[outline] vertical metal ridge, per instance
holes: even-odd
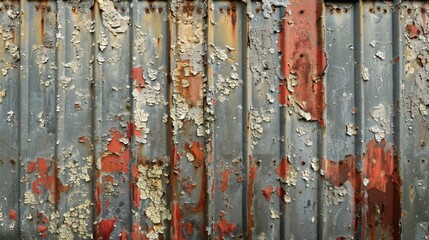
[[[92,130],[93,134],[92,138],[93,156],[94,157],[93,162],[92,174],[93,188],[93,202],[96,202],[97,195],[96,191],[97,191],[97,167],[98,158],[101,152],[101,148],[98,143],[100,142],[101,132],[101,122],[102,110],[101,106],[102,100],[102,89],[101,82],[98,78],[100,69],[100,67],[97,62],[97,57],[100,52],[97,47],[97,44],[99,40],[99,33],[101,24],[101,20],[98,2],[94,0],[93,10],[94,27],[95,31],[92,36],[93,55],[92,84],[92,126]],[[92,209],[92,215],[94,222],[94,226],[97,220],[96,207],[95,205]],[[97,236],[96,229],[94,228],[93,235],[94,239]]]
[[[360,1],[354,3],[354,12],[353,10],[354,18],[354,45],[355,67],[354,73],[355,85],[354,89],[356,114],[355,115],[355,122],[358,130],[356,135],[355,146],[356,165],[357,171],[361,171],[363,164],[363,160],[358,156],[362,156],[365,148],[364,135],[365,124],[364,113],[365,109],[364,102],[364,88],[362,80],[362,73],[363,61],[362,59],[364,47],[363,46],[363,14],[362,12],[363,4],[362,0],[358,0]],[[359,234],[361,228],[366,226],[362,226],[362,209],[358,207],[358,216],[354,216],[355,221],[357,228],[354,234]],[[356,237],[358,240],[362,237],[358,235]]]
[[[249,177],[252,177],[250,168],[252,164],[251,149],[250,116],[250,110],[252,106],[252,84],[250,74],[250,67],[248,47],[249,47],[249,22],[247,14],[242,14],[241,24],[243,25],[242,35],[246,43],[242,52],[244,61],[242,71],[243,81],[242,102],[243,100],[242,122],[242,136],[243,140],[242,145],[243,168],[245,172],[245,178],[243,178],[242,196],[243,208],[246,208],[242,211],[243,215],[243,230],[247,238],[251,237],[252,226],[250,226],[254,220],[249,221],[249,216],[253,217],[252,210],[252,199],[249,199]],[[247,1],[245,6],[247,13],[251,12],[251,1]]]
[[[324,73],[322,78],[324,89],[324,95],[323,93],[324,100],[323,121],[325,122],[324,126],[318,125],[317,128],[317,145],[316,149],[319,166],[322,166],[322,160],[327,158],[326,128],[327,128],[327,111],[326,107],[327,105],[327,80],[326,73],[328,66],[327,66]],[[323,218],[323,212],[325,206],[325,202],[323,197],[324,191],[324,180],[320,172],[317,175],[317,191],[316,196],[318,200],[317,203],[317,219],[316,234],[317,239],[324,239]],[[325,15],[326,13],[326,6],[324,2],[322,5],[322,13],[321,17],[322,21],[319,34],[321,34],[320,39],[324,40],[322,44],[325,50],[326,48],[326,35],[325,37],[326,19]],[[330,57],[326,53],[326,58]],[[325,62],[328,62],[327,58]]]
[[[289,136],[288,138],[289,131],[288,127],[291,127],[287,123],[287,110],[288,108],[286,103],[282,107],[279,103],[279,117],[280,141],[284,141],[280,145],[280,156],[283,157],[288,155],[287,147],[289,143]],[[281,239],[287,239],[288,227],[288,212],[286,211],[286,207],[282,206],[282,201],[279,201],[281,217],[280,218],[280,235]],[[287,13],[285,8],[280,8],[280,17],[285,19]],[[281,80],[282,84],[286,84],[282,78]],[[282,51],[284,48],[282,45],[281,47]],[[280,30],[285,32],[285,29]],[[279,22],[281,23],[283,19]],[[284,36],[288,37],[287,35]],[[284,54],[286,53],[281,53]],[[281,65],[281,60],[280,63]]]
[[[205,147],[205,151],[206,155],[205,159],[206,163],[207,187],[207,197],[208,201],[206,201],[207,206],[205,206],[206,210],[205,218],[206,224],[206,228],[215,229],[211,226],[210,221],[214,219],[215,215],[215,203],[210,200],[215,198],[209,193],[210,185],[214,177],[214,170],[215,168],[213,162],[214,161],[213,156],[214,152],[213,147],[215,142],[214,135],[214,123],[207,121],[207,112],[204,110],[204,119],[206,126],[206,128],[210,130],[210,134],[206,134]],[[209,46],[213,30],[212,24],[210,22],[211,19],[213,19],[213,10],[210,6],[213,4],[213,0],[207,0],[207,7],[206,22],[207,26],[205,30],[206,49],[205,62],[206,62],[205,69],[206,78],[205,83],[205,93],[203,97],[204,101],[204,108],[208,108],[212,107],[212,103],[209,104],[207,97],[213,97],[209,89],[213,82],[213,77],[212,70],[209,66],[210,52],[210,46]],[[206,239],[214,239],[215,233],[209,237]],[[210,160],[212,161],[212,164],[209,164]]]
[[[167,191],[166,192],[166,200],[168,209],[171,211],[172,207],[173,207],[171,203],[172,197],[172,190],[171,176],[173,167],[172,166],[172,145],[173,141],[172,134],[173,128],[171,116],[172,104],[172,95],[171,80],[172,82],[171,73],[171,65],[170,61],[171,55],[171,36],[172,38],[171,29],[171,2],[167,0],[166,7],[166,11],[168,11],[168,20],[166,21],[167,27],[167,37],[166,35],[167,41],[166,46],[168,47],[167,54],[166,68],[167,74],[166,73],[167,78],[166,87],[167,88],[166,93],[166,98],[168,101],[166,108],[167,119],[167,123],[166,140],[167,144],[166,148],[169,155],[169,163],[168,165],[170,169],[169,174],[170,176],[168,180],[170,186],[166,187]],[[166,240],[172,239],[172,235],[173,229],[171,221],[170,221],[166,229],[167,235]]]
[[[56,69],[55,84],[54,93],[56,110],[55,113],[55,130],[54,159],[57,163],[57,167],[61,164],[60,159],[59,146],[60,142],[64,140],[61,133],[64,133],[65,105],[63,99],[65,96],[59,94],[60,90],[59,80],[61,75],[62,77],[65,73],[64,69],[62,66],[61,62],[64,62],[65,54],[63,43],[60,43],[59,39],[55,37],[55,59]],[[64,1],[60,0],[57,0],[56,3],[57,19],[56,24],[56,34],[65,31],[60,29],[60,25],[65,26],[65,22]],[[59,212],[59,206],[62,201],[60,200],[54,204],[54,211]],[[59,195],[58,189],[57,182],[55,182],[55,195]],[[57,168],[54,171],[54,176],[59,179]],[[64,206],[66,203],[64,201]]]
[[[128,192],[129,204],[129,220],[130,224],[128,226],[128,231],[131,235],[135,221],[133,213],[133,191],[131,185],[134,181],[132,167],[134,163],[138,164],[136,160],[137,153],[134,153],[134,149],[133,132],[128,129],[126,131],[130,132],[129,138],[129,144],[130,160],[128,166],[129,171],[128,174],[129,181],[130,183],[130,188]],[[136,11],[138,4],[138,0],[131,0],[130,9],[130,26],[128,35],[129,37],[129,49],[128,70],[128,74],[130,74],[133,67],[133,63],[134,51],[133,42],[135,38],[135,34],[134,30],[135,24],[134,16],[137,16]],[[128,91],[129,97],[130,113],[129,120],[129,124],[128,128],[132,124],[134,124],[136,107],[134,101],[133,95],[132,93],[134,89],[133,85],[133,81],[130,75],[128,77],[129,93]]]
[[[172,210],[174,207],[174,180],[173,182],[174,176],[174,157],[175,159],[173,148],[174,150],[173,125],[172,119],[173,99],[173,84],[172,67],[171,60],[173,56],[172,41],[173,43],[173,21],[171,21],[173,16],[172,11],[172,6],[170,1],[167,1],[168,20],[168,34],[169,32],[168,41],[168,54],[167,79],[168,91],[167,89],[168,95],[168,114],[169,116],[167,122],[168,126],[167,137],[169,144],[169,148],[171,149],[170,154],[170,160],[169,167],[170,165],[169,180],[170,187],[169,189],[170,195],[168,201],[168,206],[171,212],[172,217],[172,221],[174,221],[174,213]],[[173,224],[170,224],[170,228],[169,230],[170,236],[174,236],[174,232],[175,230]]]
[[[404,64],[403,53],[402,33],[401,14],[401,0],[395,0],[393,1],[392,28],[393,50],[393,64],[392,68],[393,86],[393,102],[394,108],[393,119],[394,139],[393,139],[395,148],[396,160],[396,166],[398,169],[398,173],[401,178],[403,178],[403,169],[401,164],[403,160],[403,144],[402,137],[403,128],[402,121],[404,118],[403,110],[401,102],[402,98],[401,88],[402,84],[403,74],[404,74],[403,69]],[[403,184],[400,184],[400,193],[402,193],[401,197],[397,203],[395,200],[395,204],[399,204],[402,211],[403,205],[402,196],[404,192],[403,189]],[[402,225],[400,225],[400,231],[402,234]],[[398,58],[398,61],[395,60]]]
[[[22,176],[22,172],[20,168],[24,166],[25,159],[27,155],[26,148],[27,150],[28,128],[28,72],[25,66],[28,66],[28,54],[22,54],[23,52],[28,53],[29,46],[27,44],[24,36],[27,31],[28,15],[28,6],[26,0],[20,0],[19,3],[20,17],[19,32],[20,36],[19,41],[20,56],[19,67],[19,85],[20,83],[19,92],[19,98],[20,102],[18,105],[19,122],[18,133],[18,156],[19,154],[18,163],[19,165],[17,173],[19,183]],[[22,205],[22,191],[21,186],[18,182],[18,190],[17,192],[19,201],[17,209],[18,217],[17,224],[19,238],[21,236],[22,227],[21,223],[22,219],[21,213],[22,215],[21,203]]]
[[[204,226],[206,229],[210,227],[210,220],[214,218],[214,207],[212,207],[213,203],[210,200],[212,196],[209,194],[211,181],[212,176],[214,176],[214,164],[213,167],[209,164],[210,160],[213,156],[213,132],[210,130],[210,134],[204,133],[204,145],[205,159],[204,159],[206,166],[205,173],[207,175],[205,184],[207,185],[205,189],[207,189],[205,194],[208,201],[205,201],[204,212],[207,214],[204,214]],[[209,35],[210,31],[209,29],[211,25],[209,20],[212,19],[212,10],[210,7],[212,3],[212,0],[207,0],[206,3],[206,18],[205,16],[206,27],[204,31],[205,39],[205,54],[204,59],[205,63],[204,72],[204,78],[203,82],[204,87],[203,94],[203,118],[207,128],[211,128],[213,123],[210,123],[207,121],[206,108],[209,108],[207,97],[210,92],[209,88],[211,82],[208,80],[211,76],[211,72],[209,68],[209,59],[210,61],[209,46],[210,37]],[[210,239],[208,236],[204,239]],[[215,236],[214,234],[211,236]]]

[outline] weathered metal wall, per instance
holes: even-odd
[[[350,239],[429,239],[429,144],[429,119],[427,115],[429,103],[429,4],[424,1],[331,1],[306,0],[218,1],[114,1],[107,0],[85,1],[18,1],[0,0],[0,69],[0,180],[0,239]]]

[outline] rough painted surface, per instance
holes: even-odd
[[[6,187],[0,188],[0,239],[369,239],[424,239],[429,237],[428,187],[428,48],[428,4],[423,2],[397,1],[353,2],[306,0],[220,1],[110,1],[0,1],[0,114],[0,178]]]
[[[281,104],[286,104],[294,107],[296,112],[301,115],[304,119],[317,121],[320,125],[324,126],[323,115],[325,104],[325,91],[322,76],[326,67],[325,53],[323,47],[322,37],[319,30],[322,26],[321,19],[323,4],[317,0],[299,0],[295,1],[291,1],[287,8],[285,17],[282,23],[282,32],[279,38],[279,48],[282,52],[281,62],[282,74],[284,81],[279,87],[279,100]]]

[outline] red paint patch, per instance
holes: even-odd
[[[254,160],[250,155],[250,166],[248,178],[248,196],[247,194],[248,202],[247,210],[248,216],[248,220],[247,218],[248,224],[248,230],[247,235],[249,239],[252,239],[252,234],[254,223],[253,214],[253,210],[252,205],[253,207],[254,190],[254,186],[256,178],[257,168],[254,162]]]
[[[101,212],[101,205],[100,196],[102,192],[101,185],[100,187],[100,182],[98,182],[96,183],[95,196],[95,202],[96,210],[96,214],[98,217]]]
[[[27,172],[29,173],[33,173],[35,171],[36,163],[34,162],[29,162],[27,166]]]
[[[204,146],[205,145],[199,142],[195,141],[191,144],[193,145],[191,147],[189,143],[185,143],[185,147],[188,151],[194,155],[196,166],[199,167],[203,165],[205,160]]]
[[[128,122],[127,135],[127,136],[130,141],[133,136],[141,137],[142,135],[142,129],[138,130],[135,124],[130,122],[129,124]]]
[[[115,230],[114,229],[115,218],[111,218],[113,219],[104,219],[100,221],[100,222],[96,224],[96,239],[109,240],[110,238],[111,233]]]
[[[281,66],[284,80],[295,74],[297,83],[292,92],[287,89],[285,80],[279,88],[279,102],[282,104],[291,104],[288,98],[291,96],[303,111],[311,114],[311,120],[316,121],[324,127],[323,114],[325,105],[324,100],[324,88],[322,76],[326,67],[326,59],[323,47],[323,40],[321,32],[321,17],[323,6],[322,1],[306,0],[291,0],[282,23],[282,32],[280,33],[278,46],[282,53],[281,60]]]
[[[17,220],[17,214],[16,210],[10,210],[9,213],[9,218],[12,219]]]
[[[45,158],[38,158],[36,162],[35,161],[35,166],[37,166],[37,172],[38,170],[37,178],[32,184],[32,192],[37,195],[41,195],[43,193],[43,189],[48,190],[50,194],[49,200],[54,203],[58,203],[60,197],[60,193],[66,191],[70,188],[62,184],[57,176],[57,168],[55,160],[52,163],[53,169],[53,173],[49,175],[49,167]]]
[[[270,202],[270,199],[274,189],[272,186],[268,186],[262,189],[262,194],[268,202],[269,200]]]
[[[359,208],[365,210],[362,214],[361,221],[361,238],[366,240],[366,229],[369,228],[370,234],[369,238],[374,239],[379,238],[400,239],[401,229],[400,230],[401,208],[401,194],[400,192],[401,180],[396,168],[396,162],[393,149],[386,149],[387,143],[384,139],[379,144],[373,139],[368,142],[366,152],[363,158],[363,171],[359,172],[356,167],[355,157],[349,156],[345,159],[338,162],[327,160],[322,160],[322,168],[325,173],[324,178],[336,186],[340,186],[349,181],[353,187],[354,191],[354,209],[355,215],[354,226],[355,236],[357,233],[360,213]],[[376,236],[376,234],[381,225],[381,236]]]
[[[228,188],[229,182],[229,178],[231,171],[232,170],[228,169],[220,173],[222,176],[221,183],[219,189],[220,191],[225,192]]]
[[[128,235],[127,231],[123,230],[122,230],[119,237],[119,240],[128,240]]]
[[[139,176],[138,168],[137,166],[133,166],[132,169],[132,174],[134,182],[132,184],[131,182],[132,197],[132,201],[134,208],[139,209],[141,200],[140,197],[140,190],[136,184],[138,180]]]
[[[47,236],[48,230],[48,226],[45,226],[39,225],[38,228],[39,235],[44,238],[48,237]]]
[[[145,234],[141,232],[141,228],[139,224],[137,223],[132,226],[132,228],[131,239],[134,240],[147,240],[147,238]]]
[[[143,77],[143,67],[139,67],[135,68],[132,68],[131,71],[131,79],[135,81],[137,85],[136,88],[139,90],[141,90],[141,88],[144,88],[146,84],[145,81],[145,79]]]
[[[188,235],[192,235],[193,233],[193,229],[194,227],[192,223],[191,222],[187,222],[186,225],[186,234]]]
[[[115,128],[110,129],[111,136],[111,140],[107,146],[108,152],[104,152],[100,155],[102,156],[101,161],[101,168],[102,172],[117,172],[128,173],[129,171],[130,152],[127,146],[119,140],[125,137],[122,133]]]
[[[80,143],[84,143],[88,141],[90,139],[88,137],[82,136],[80,138],[79,136],[79,141]]]
[[[286,181],[289,173],[290,168],[290,164],[287,157],[285,155],[281,160],[279,165],[277,166],[276,171],[277,174],[281,179],[284,183]]]
[[[220,235],[220,239],[224,239],[224,235],[228,235],[234,231],[235,231],[236,227],[236,224],[233,224],[224,219],[224,213],[222,213],[221,216],[221,221],[220,219],[217,223],[217,226],[219,230]]]
[[[183,221],[182,223],[183,217],[183,216],[178,203],[174,203],[173,208],[173,220],[172,218],[173,226],[173,238],[176,240],[181,240],[183,239],[183,235],[182,231],[183,227]]]

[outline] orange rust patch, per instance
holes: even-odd
[[[217,223],[217,226],[219,230],[220,235],[220,239],[224,239],[224,235],[227,235],[233,232],[236,228],[236,224],[231,223],[224,219],[224,214],[222,211],[221,216],[221,221],[220,219]]]
[[[277,175],[284,181],[286,181],[287,178],[289,173],[290,168],[290,164],[287,157],[285,155],[281,160],[279,165],[277,166],[276,171]]]
[[[89,139],[89,138],[85,136],[83,136],[79,137],[79,140],[77,140],[81,143],[84,143],[88,141]]]
[[[131,79],[135,81],[137,86],[136,87],[140,92],[142,87],[143,89],[146,85],[145,80],[143,77],[143,67],[138,67],[136,68],[132,68],[131,71]]]
[[[96,239],[109,240],[110,238],[111,233],[115,230],[114,229],[115,218],[111,218],[113,219],[104,219],[97,223],[96,226]]]
[[[176,79],[177,83],[175,87],[182,97],[188,100],[190,105],[193,107],[197,106],[197,103],[203,101],[203,76],[201,72],[197,73],[196,75],[192,74],[193,68],[190,64],[190,60],[180,60],[175,64],[177,64],[176,73]],[[188,83],[186,87],[184,87],[184,79]]]
[[[365,177],[369,179],[369,182],[367,186],[368,189],[375,188],[382,192],[386,193],[386,189],[389,181],[393,181],[394,183],[399,184],[400,182],[399,176],[395,170],[395,162],[393,153],[392,149],[385,150],[387,142],[383,139],[379,146],[375,140],[371,140],[367,145],[367,151],[364,158],[364,163],[363,170]]]
[[[278,46],[282,53],[281,60],[281,65],[283,78],[286,79],[291,75],[295,75],[297,83],[292,92],[287,89],[285,80],[279,88],[279,102],[282,104],[290,104],[289,97],[292,97],[303,111],[311,114],[311,120],[316,121],[322,126],[324,126],[323,115],[325,105],[324,100],[324,88],[322,76],[326,67],[326,59],[323,47],[323,41],[321,31],[321,22],[320,22],[323,6],[322,1],[312,0],[291,0],[282,23],[282,31],[279,37]]]
[[[417,38],[420,34],[421,33],[420,28],[415,25],[408,24],[406,27],[406,30],[408,34],[408,37],[412,39],[415,38]]]
[[[39,235],[43,237],[44,238],[48,237],[47,236],[48,230],[48,226],[39,225],[38,228]]]
[[[225,192],[228,188],[229,182],[229,178],[231,171],[232,170],[228,169],[220,173],[222,176],[221,183],[219,189],[220,191]]]
[[[37,178],[32,184],[32,192],[37,195],[41,195],[43,192],[43,188],[49,191],[50,195],[49,199],[54,203],[58,203],[60,197],[60,193],[67,191],[69,187],[62,184],[57,176],[57,168],[56,161],[52,161],[53,172],[50,176],[49,171],[49,167],[47,164],[46,159],[42,158],[38,158],[36,162],[35,161],[35,166],[37,166],[37,172],[38,170]]]

